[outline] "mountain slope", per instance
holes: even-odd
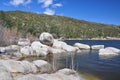
[[[60,36],[68,38],[85,38],[102,37],[108,37],[106,36],[115,37],[120,37],[120,26],[112,25],[102,24],[100,23],[90,22],[82,20],[78,20],[73,18],[69,18],[64,16],[59,16],[55,15],[51,16],[43,14],[39,14],[27,12],[19,11],[7,11],[9,12],[0,11],[0,20],[3,25],[9,28],[15,28],[15,29],[23,34],[27,34],[29,33],[36,36],[37,35],[45,31],[56,34],[56,35],[60,37]]]

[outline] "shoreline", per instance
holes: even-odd
[[[57,39],[62,41],[67,40],[120,40],[120,38],[108,38],[110,39],[106,38],[102,38],[104,39],[99,38],[87,39],[89,38],[84,39],[80,38],[71,38],[67,39]]]

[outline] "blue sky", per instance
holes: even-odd
[[[11,10],[20,10],[33,12],[38,13],[42,13],[50,15],[54,15],[54,14],[66,16],[79,19],[82,20],[86,20],[88,21],[101,23],[112,24],[120,25],[120,0],[0,0],[0,10],[10,11]]]

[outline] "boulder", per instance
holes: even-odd
[[[32,51],[33,49],[33,54],[31,55],[41,56],[45,56],[50,52],[48,50],[49,46],[43,44],[38,41],[34,41],[31,45]]]
[[[0,60],[0,64],[1,64],[6,67],[6,69],[13,73],[24,73],[22,74],[29,73],[36,73],[37,72],[37,68],[34,64],[27,61],[22,61],[8,60]]]
[[[104,49],[104,45],[93,45],[92,44],[91,49],[95,50]]]
[[[24,73],[34,73],[38,72],[37,69],[36,65],[28,61],[22,61],[20,62],[21,64],[24,68]]]
[[[53,48],[49,47],[49,49],[48,47],[49,53],[56,54],[66,53],[65,50],[61,49]]]
[[[34,41],[33,43],[32,41],[31,47],[34,48],[38,47],[42,48],[45,47],[49,47],[43,44],[39,42],[41,41]]]
[[[0,63],[6,67],[8,71],[9,70],[11,72],[19,72],[24,73],[24,68],[20,63],[20,61],[8,60],[0,60]]]
[[[54,38],[53,38],[52,34],[45,32],[41,33],[41,35],[39,37],[40,42],[43,44],[50,46],[52,46],[53,42],[54,42]]]
[[[11,71],[9,71],[5,68],[6,67],[1,64],[0,65],[0,80],[14,80],[10,72]]]
[[[67,69],[63,69],[56,72],[57,73],[47,74],[39,74],[37,75],[29,74],[15,80],[87,80],[85,79],[75,71],[73,70]]]
[[[52,70],[52,65],[47,62],[48,61],[41,60],[38,60],[31,62],[36,65],[38,69],[39,72],[42,73],[48,72],[47,73],[52,71],[53,69]]]
[[[84,78],[80,77],[79,76],[77,72],[73,70],[67,69],[64,69],[60,70],[55,73],[51,74],[46,74],[38,75],[36,76],[41,77],[46,80],[84,80]]]
[[[6,67],[1,64],[0,65],[0,80],[14,80],[11,74],[7,69]]]
[[[30,40],[29,39],[21,38],[18,40],[18,45],[21,46],[29,46],[30,44]]]
[[[116,53],[120,53],[120,49],[112,47],[108,47],[105,49],[111,50],[111,51]]]
[[[58,41],[59,40],[54,40],[53,46],[52,47],[54,48],[63,49],[63,46],[68,44],[64,43],[66,42]]]
[[[26,75],[20,78],[14,80],[47,80],[45,79],[44,79],[35,75],[31,74],[27,74],[29,75]]]
[[[107,56],[112,55],[118,55],[120,52],[120,50],[116,48],[112,47],[108,47],[104,49],[100,49],[99,51],[99,55],[103,55]]]
[[[74,52],[78,49],[74,47],[67,44],[67,43],[60,41],[56,40],[55,39],[52,47],[55,48],[62,49],[68,52]]]
[[[79,43],[75,43],[74,46],[79,48],[80,49],[88,49],[86,50],[90,49],[90,46],[85,44]]]
[[[10,50],[19,51],[20,47],[17,45],[11,45],[4,48],[8,51]]]
[[[24,56],[30,56],[33,52],[32,48],[29,46],[25,46],[20,49],[20,53]]]
[[[67,51],[68,52],[76,52],[77,50],[78,49],[74,47],[69,45],[63,45],[63,50]]]

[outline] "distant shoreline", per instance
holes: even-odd
[[[91,38],[93,39],[85,38],[86,39],[78,38],[71,38],[67,39],[68,38],[64,39],[58,39],[61,40],[120,40],[120,38]]]

